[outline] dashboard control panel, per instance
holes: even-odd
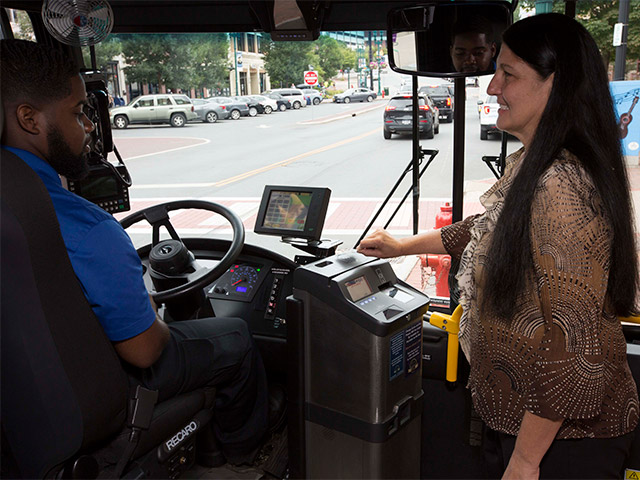
[[[213,298],[235,300],[245,302],[251,302],[268,273],[268,269],[263,264],[251,263],[239,263],[233,265],[214,283],[206,288],[206,293],[209,298]]]

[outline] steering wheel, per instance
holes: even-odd
[[[156,303],[161,303],[202,288],[211,283],[223,274],[233,263],[240,253],[244,245],[245,235],[244,226],[240,217],[228,208],[216,203],[199,200],[181,200],[164,203],[143,209],[124,218],[120,222],[124,229],[145,219],[152,227],[152,246],[154,247],[160,243],[160,227],[164,226],[173,240],[183,243],[170,221],[168,213],[175,210],[184,209],[197,209],[211,211],[224,217],[231,225],[233,229],[233,236],[229,249],[217,265],[213,268],[201,267],[194,262],[190,263],[196,270],[186,276],[186,283],[176,287],[160,291],[151,291],[150,294]]]

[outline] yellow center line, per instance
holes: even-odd
[[[230,178],[215,183],[214,186],[224,186],[249,177],[280,167],[285,166],[307,157],[333,149],[351,142],[356,141],[380,131],[380,127],[355,137],[353,137],[313,150],[295,156],[263,167],[258,168]]]
[[[221,187],[279,167],[285,166],[307,157],[318,154],[367,137],[380,131],[380,127],[357,136],[342,140],[277,162],[219,181],[210,183],[161,184],[155,185],[143,185],[135,186],[132,188],[160,188],[205,187]]]

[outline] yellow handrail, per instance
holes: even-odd
[[[622,322],[626,322],[631,323],[640,324],[640,315],[632,315],[634,316],[623,317],[619,317],[619,320]]]
[[[451,315],[438,312],[431,312],[429,322],[436,327],[443,329],[448,333],[447,350],[446,379],[449,382],[456,382],[457,378],[458,355],[459,349],[459,343],[458,336],[460,329],[459,325],[462,314],[462,308],[459,304]]]
[[[462,315],[462,308],[459,304],[451,315],[438,312],[430,312],[429,322],[436,327],[445,330],[448,334],[447,350],[446,379],[449,382],[456,382],[457,378],[457,371],[459,348],[459,341],[458,337],[460,329],[460,319]],[[640,314],[626,317],[619,317],[620,321],[629,323],[640,324]]]

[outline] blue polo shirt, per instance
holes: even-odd
[[[63,188],[60,178],[54,169],[46,162],[32,153],[19,149],[2,146],[7,150],[17,155],[39,175],[48,190],[58,218],[62,235],[74,271],[93,310],[111,341],[120,341],[136,336],[149,328],[155,319],[155,313],[151,306],[143,280],[142,264],[128,235],[114,217],[89,201]]]

